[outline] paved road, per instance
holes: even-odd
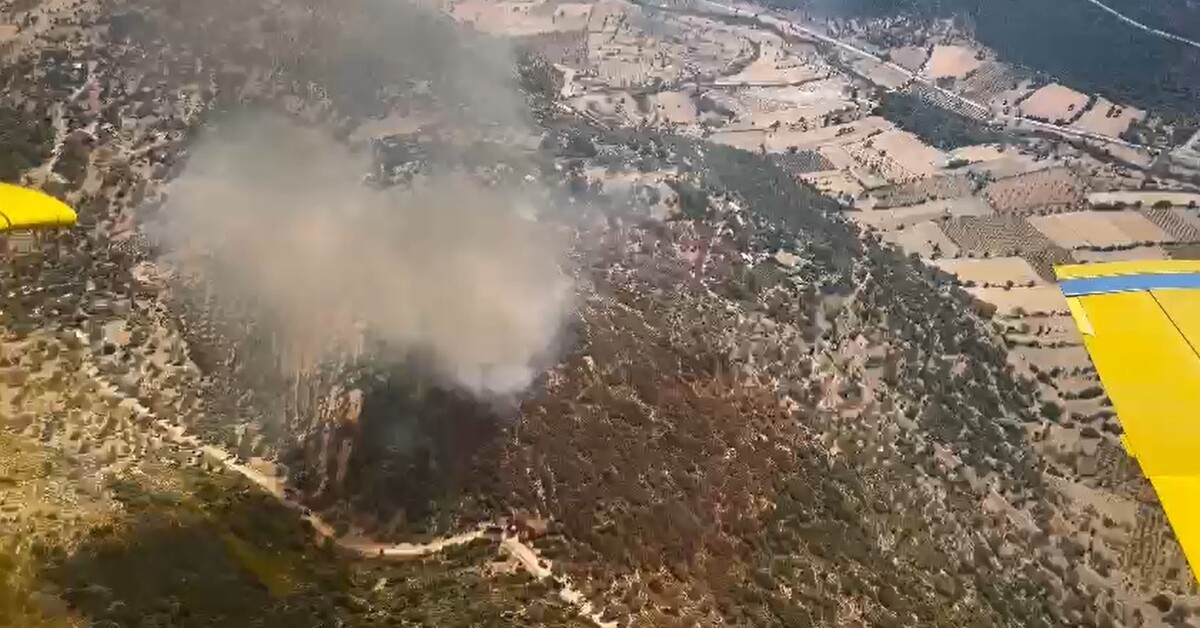
[[[1151,27],[1135,20],[1104,4],[1098,0],[1086,0],[1100,8],[1129,25],[1154,35],[1170,40],[1200,49],[1200,43],[1191,39]]]

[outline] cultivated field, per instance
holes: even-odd
[[[1084,203],[1087,188],[1085,182],[1070,169],[1065,167],[1044,169],[995,181],[984,188],[983,195],[999,213],[1026,213],[1042,210],[1060,210],[1078,207]]]
[[[898,65],[916,73],[922,68],[929,57],[927,49],[923,47],[913,46],[908,46],[891,49],[888,54],[890,60]]]
[[[981,200],[976,197],[957,198],[932,201],[909,206],[881,209],[877,208],[865,211],[855,212],[851,217],[858,223],[884,231],[893,230],[925,221],[956,216],[983,216],[991,213],[991,209]]]
[[[980,287],[1003,286],[1010,282],[1019,286],[1030,283],[1041,285],[1047,283],[1026,260],[1020,257],[1002,257],[985,259],[941,259],[934,262],[936,266],[949,273],[956,275],[963,284],[972,283]]]
[[[1001,257],[1018,255],[1028,261],[1040,276],[1053,281],[1053,266],[1073,262],[1068,251],[1055,244],[1022,217],[1011,215],[963,216],[943,221],[941,230],[960,247],[962,255],[970,257]]]
[[[990,103],[1005,93],[1016,88],[1020,83],[1021,77],[1011,66],[995,61],[989,61],[978,67],[959,83],[959,90],[967,98],[983,103]]]
[[[971,72],[982,65],[983,60],[977,58],[977,51],[969,47],[957,45],[935,45],[924,72],[931,78],[961,78],[966,76]]]
[[[979,287],[967,288],[968,292],[983,301],[995,305],[999,314],[1010,316],[1019,316],[1025,314],[1056,314],[1068,312],[1067,302],[1060,289],[1053,285],[1041,285],[1032,287],[1016,287],[1012,288],[994,287],[985,288]]]
[[[1059,246],[1069,249],[1089,247],[1114,247],[1140,242],[1158,243],[1172,240],[1168,235],[1142,215],[1134,212],[1114,212],[1084,211],[1029,218],[1029,222]]]
[[[1072,255],[1079,263],[1097,263],[1169,259],[1171,258],[1166,248],[1159,246],[1139,246],[1134,248],[1106,251],[1097,251],[1084,249],[1073,251]]]
[[[948,174],[928,177],[915,181],[887,187],[875,191],[872,195],[876,200],[875,208],[879,209],[914,205],[930,201],[971,196],[975,186],[969,177],[959,174]]]
[[[898,230],[885,233],[883,237],[885,241],[893,242],[906,253],[916,253],[922,258],[927,260],[932,258],[935,254],[941,256],[953,256],[958,254],[958,248],[933,221],[926,221]]]
[[[1040,88],[1019,104],[1019,108],[1022,115],[1058,124],[1068,122],[1083,111],[1089,100],[1088,96],[1059,84],[1051,84]]]
[[[1140,213],[1168,234],[1175,242],[1188,243],[1200,242],[1200,218],[1193,210],[1175,209],[1152,209],[1142,209]]]
[[[1098,98],[1095,104],[1084,113],[1072,126],[1082,130],[1112,137],[1119,137],[1134,121],[1143,119],[1145,115],[1144,111],[1131,107],[1117,105],[1103,98]]]
[[[910,176],[898,180],[904,181],[914,178],[926,177],[938,171],[947,161],[945,153],[924,143],[914,134],[901,130],[890,130],[877,135],[869,140],[873,150],[898,164],[902,170],[906,171]]]

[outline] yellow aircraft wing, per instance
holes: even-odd
[[[1124,431],[1123,439],[1127,452],[1136,459],[1153,486],[1195,575],[1200,575],[1200,261],[1181,260],[1061,266],[1055,269],[1061,288]]]
[[[53,197],[38,191],[18,186],[0,183],[0,233],[13,230],[40,229],[74,226],[78,216],[70,207]]]

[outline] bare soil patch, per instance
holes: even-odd
[[[958,247],[945,234],[938,225],[929,220],[897,231],[886,233],[884,239],[894,243],[907,253],[915,253],[924,259],[929,259],[935,254],[946,256],[952,256],[958,254]]]
[[[1119,137],[1135,121],[1144,119],[1146,115],[1144,111],[1131,107],[1118,105],[1102,97],[1097,99],[1096,103],[1083,114],[1072,126],[1078,129],[1111,137]]]
[[[995,286],[1004,286],[1008,281],[1018,286],[1028,283],[1043,285],[1047,283],[1027,261],[1020,257],[1003,257],[984,259],[942,259],[934,262],[939,268],[957,276],[962,283],[972,282],[980,287]]]
[[[977,58],[977,51],[969,47],[957,45],[938,45],[934,47],[925,72],[933,79],[949,77],[961,78],[982,65],[984,61]]]
[[[1110,247],[1127,245],[1139,242],[1159,242],[1170,239],[1165,233],[1148,220],[1139,214],[1128,212],[1109,212],[1085,211],[1030,218],[1030,223],[1057,244],[1068,249],[1087,247]]]
[[[1008,315],[1051,313],[1064,313],[1068,311],[1066,300],[1058,286],[1048,285],[1031,287],[1015,287],[1010,289],[994,287],[985,288],[979,287],[966,289],[972,294],[981,300],[995,305],[1000,313]]]
[[[1089,100],[1087,95],[1055,83],[1040,88],[1019,104],[1020,113],[1024,116],[1057,124],[1068,122],[1083,111]]]

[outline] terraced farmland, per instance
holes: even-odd
[[[835,170],[836,166],[826,157],[816,150],[804,150],[793,153],[780,154],[776,158],[778,164],[787,172],[796,175]]]
[[[1086,200],[1087,187],[1085,182],[1068,167],[1059,167],[1040,170],[998,180],[988,185],[983,192],[984,196],[997,212],[1025,214],[1045,210],[1066,210],[1083,206]]]
[[[970,196],[974,189],[974,184],[967,176],[959,174],[936,176],[882,188],[873,194],[877,199],[876,208],[881,209],[913,205],[929,201]]]
[[[1073,259],[1067,250],[1057,245],[1035,228],[1024,217],[1009,214],[986,216],[961,216],[945,220],[941,224],[942,231],[960,248],[962,254],[977,257],[989,257],[1020,256],[1030,264],[1040,276],[1048,280],[1053,280],[1053,265],[1071,263]]]
[[[1200,219],[1186,210],[1170,208],[1152,208],[1142,210],[1141,214],[1164,231],[1177,242],[1184,243],[1200,243]]]
[[[988,62],[978,68],[961,82],[962,93],[966,98],[979,102],[986,103],[991,101],[1004,92],[1013,88],[1021,78],[1014,69],[1004,64],[995,62]]]

